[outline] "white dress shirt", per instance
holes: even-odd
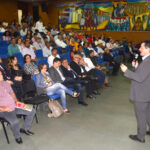
[[[42,44],[43,43],[40,43],[34,42],[33,45],[36,49],[36,50],[43,49]]]
[[[22,36],[26,36],[27,34],[27,27],[25,30],[21,29],[20,34]]]
[[[52,55],[51,54],[48,58],[48,61],[49,67],[53,66],[53,61],[55,57]],[[56,57],[60,58],[60,55],[59,57],[58,53]]]
[[[46,57],[50,56],[51,54],[51,50],[54,48],[50,46],[49,49],[46,45],[42,50],[43,52],[43,56]]]
[[[88,47],[88,49],[94,51],[94,54],[97,55],[97,52],[93,49],[95,48],[90,47],[92,48]]]
[[[58,39],[55,40],[56,45],[62,47],[62,48],[66,48],[67,45],[65,45],[67,44],[62,41]]]
[[[89,66],[85,66],[86,71],[90,71],[90,70],[95,68],[94,64],[93,63],[90,58],[86,58],[88,57],[84,58],[84,60],[88,65]]]
[[[35,59],[36,57],[36,56],[33,49],[32,50],[32,46],[31,46],[28,48],[26,47],[22,49],[22,52],[21,52],[24,57],[27,53],[28,54],[31,55],[31,59]]]
[[[98,45],[97,49],[97,53],[104,53],[104,50],[100,47]]]
[[[142,57],[142,60],[145,60],[148,56],[149,58],[150,54],[147,55]]]
[[[65,78],[59,69],[60,68],[55,68],[59,74],[62,80],[63,80],[64,82]]]

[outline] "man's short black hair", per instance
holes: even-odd
[[[145,48],[150,48],[150,40],[146,40],[141,43],[145,43]]]
[[[54,57],[53,63],[57,62],[61,62],[61,59],[57,57],[55,59]]]
[[[91,50],[89,51],[89,55],[95,51]]]
[[[57,48],[53,48],[52,51],[53,52],[55,50],[57,50]]]
[[[67,60],[67,58],[62,58],[61,61],[62,64],[63,62],[63,61]]]

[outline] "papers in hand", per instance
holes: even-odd
[[[19,109],[27,110],[28,111],[32,111],[33,107],[33,105],[25,104],[21,103],[17,103],[15,107]]]

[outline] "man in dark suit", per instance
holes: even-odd
[[[147,131],[146,133],[146,125],[148,125],[150,130],[150,108],[149,104],[150,100],[150,41],[143,41],[140,48],[140,54],[142,57],[142,62],[139,66],[137,61],[133,61],[131,65],[135,68],[135,72],[130,71],[126,66],[122,64],[121,66],[121,70],[123,71],[125,76],[130,79],[132,79],[132,81],[130,95],[131,100],[134,102],[134,106],[136,115],[138,128],[137,133],[138,131],[137,135],[130,135],[129,137],[133,140],[138,141],[144,143],[145,141],[145,136],[146,134],[150,135],[150,131]]]
[[[88,83],[86,85],[86,89],[88,94],[87,96],[88,98],[92,98],[95,97],[91,94],[98,94],[98,92],[96,90],[98,89],[97,84],[98,86],[97,82],[97,78],[93,75],[95,73],[90,73],[90,76],[85,69],[85,67],[80,65],[79,63],[81,58],[82,57],[78,54],[76,54],[75,56],[74,54],[74,59],[70,64],[70,65],[74,72],[76,72],[76,73],[80,79],[81,80],[88,81]]]
[[[64,77],[63,72],[60,67],[61,65],[61,59],[57,58],[55,58],[53,62],[53,66],[48,69],[48,71],[51,76],[52,80],[56,83],[61,83],[67,87],[69,88],[73,88],[79,93],[81,94],[78,97],[78,104],[80,104],[84,106],[88,106],[87,105],[84,101],[83,99],[83,95],[81,87],[81,84],[76,82],[77,81],[70,77],[65,78],[67,77]]]

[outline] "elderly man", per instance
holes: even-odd
[[[127,66],[123,65],[122,63],[121,68],[121,69],[126,77],[132,80],[130,95],[130,97],[134,104],[134,107],[136,115],[138,128],[137,131],[138,132],[137,135],[130,135],[129,137],[133,140],[143,143],[145,142],[145,136],[146,134],[150,135],[150,131],[147,131],[146,133],[146,125],[148,125],[150,130],[150,108],[149,104],[150,100],[150,41],[143,41],[140,48],[140,54],[142,57],[143,62],[139,65],[137,61],[133,61],[132,64],[135,70],[135,72],[128,70]]]
[[[1,71],[0,73],[0,117],[5,119],[10,123],[11,129],[15,138],[17,143],[19,144],[23,143],[22,138],[21,140],[20,132],[25,134],[28,135],[33,135],[34,133],[30,131],[29,130],[31,126],[32,122],[33,119],[35,114],[35,110],[33,109],[30,111],[25,110],[23,109],[15,108],[16,104],[22,104],[22,103],[18,101],[9,83],[3,80],[3,77]],[[25,115],[26,117],[23,125],[21,129],[19,127],[19,122],[16,116],[16,114],[19,115]]]

